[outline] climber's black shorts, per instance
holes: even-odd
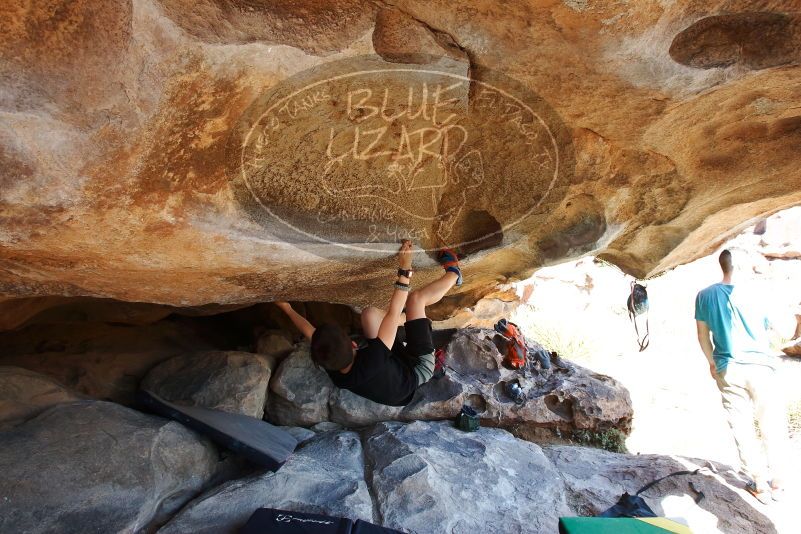
[[[434,354],[435,350],[432,334],[432,324],[430,319],[426,318],[421,318],[408,321],[404,325],[406,341],[406,353],[413,358],[417,358],[424,355]]]
[[[421,318],[405,322],[404,326],[406,338],[405,352],[410,366],[415,375],[416,383],[418,387],[428,381],[433,375],[435,368],[435,349],[433,344],[432,329],[431,321],[427,318]]]

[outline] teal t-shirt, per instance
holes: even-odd
[[[718,373],[725,371],[729,362],[771,365],[769,340],[767,334],[768,320],[757,301],[733,285],[718,283],[706,288],[698,293],[695,304],[695,319],[705,322],[712,333],[714,351],[713,355]]]

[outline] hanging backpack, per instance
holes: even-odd
[[[506,353],[504,363],[514,369],[520,369],[526,366],[527,350],[526,343],[521,331],[517,325],[508,321],[505,319],[501,319],[495,324],[494,329],[505,338],[507,342]]]
[[[631,291],[627,299],[627,307],[630,318],[634,325],[637,342],[639,346],[639,352],[643,352],[649,345],[649,325],[648,320],[649,302],[646,287],[632,280],[631,287]],[[645,314],[645,334],[641,337],[639,333],[639,328],[637,322],[637,316]]]

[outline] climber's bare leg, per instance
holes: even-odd
[[[373,306],[369,306],[364,308],[361,314],[361,322],[362,328],[365,338],[370,339],[376,338],[378,335],[379,328],[387,312],[387,311]],[[401,313],[400,320],[398,326],[402,326],[406,320],[406,314]]]
[[[411,292],[408,297],[406,304],[406,320],[409,321],[426,317],[425,312],[425,307],[440,301],[443,297],[456,283],[458,279],[458,275],[453,272],[446,272],[443,276],[431,283],[417,290]]]

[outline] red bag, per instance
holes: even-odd
[[[520,369],[525,367],[527,358],[527,349],[525,339],[517,325],[502,318],[495,326],[495,330],[503,336],[507,341],[507,348],[504,363],[514,369]]]

